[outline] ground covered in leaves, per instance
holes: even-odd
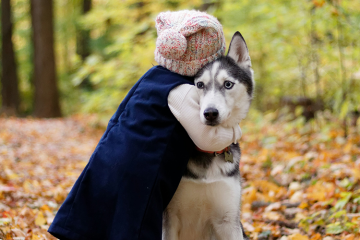
[[[305,124],[300,120],[272,122],[273,116],[260,115],[242,123],[243,135],[240,143],[242,150],[241,171],[244,179],[243,188],[242,220],[246,231],[251,239],[270,240],[274,239],[287,240],[360,240],[360,140],[359,129],[351,128],[346,139],[340,124],[335,121],[329,121],[324,118]],[[0,239],[55,239],[46,232],[59,207],[87,162],[104,130],[93,128],[94,119],[83,117],[71,117],[73,118],[48,120],[4,118],[0,118]]]

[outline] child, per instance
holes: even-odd
[[[223,55],[225,50],[225,41],[220,23],[213,17],[202,12],[186,11],[160,13],[156,20],[158,36],[155,54],[155,59],[161,66],[152,67],[131,89],[109,122],[107,129],[91,157],[87,165],[59,210],[48,232],[63,240],[102,240],[106,239],[117,240],[129,240],[142,239],[161,240],[162,230],[162,213],[173,196],[180,181],[191,152],[196,149],[195,145],[201,149],[209,151],[220,151],[240,138],[241,132],[238,125],[228,128],[204,125],[200,122],[199,97],[193,84],[193,77],[201,67]]]

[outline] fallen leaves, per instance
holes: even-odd
[[[306,235],[302,235],[298,233],[294,234],[288,236],[288,240],[309,240],[309,239]]]
[[[87,119],[81,118],[44,120],[26,119],[8,119],[0,118],[0,239],[34,240],[39,239],[56,239],[46,232],[59,207],[66,197],[72,186],[86,164],[103,131],[87,127],[83,122]]]
[[[342,131],[336,121],[320,129],[315,123],[304,124],[285,122],[272,123],[266,116],[256,120],[249,120],[241,124],[244,133],[240,142],[242,153],[240,170],[243,177],[242,220],[244,228],[251,239],[268,240],[360,240],[359,226],[360,222],[360,138],[358,129],[353,129],[347,138],[342,138]],[[0,239],[21,239],[25,240],[54,239],[47,230],[60,206],[83,169],[103,132],[90,127],[86,117],[75,117],[67,119],[39,120],[31,119],[0,119]]]
[[[43,213],[41,212],[43,211],[39,211],[35,219],[35,223],[37,226],[41,226],[46,224],[47,222],[45,218]]]
[[[240,142],[242,153],[241,165],[240,170],[244,178],[242,206],[242,221],[247,223],[245,229],[251,239],[311,240],[324,239],[332,240],[355,239],[360,240],[360,217],[356,214],[360,213],[360,181],[359,177],[360,167],[360,140],[359,129],[352,128],[347,138],[342,137],[341,124],[336,120],[321,128],[315,122],[299,125],[297,119],[293,122],[281,122],[273,123],[273,119],[259,115],[259,119],[243,122],[241,126],[244,134]]]

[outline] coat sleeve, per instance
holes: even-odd
[[[241,130],[239,125],[225,128],[221,126],[209,126],[202,123],[200,119],[200,109],[199,100],[200,98],[195,86],[188,84],[183,84],[170,91],[168,98],[168,104],[171,111],[185,129],[192,140],[198,148],[207,151],[219,151],[227,147],[232,143],[236,143],[241,137]]]

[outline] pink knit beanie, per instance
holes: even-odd
[[[210,62],[215,60],[224,54],[225,50],[225,40],[221,24],[216,18],[203,12],[192,10],[185,10],[176,12],[163,12],[158,15],[156,19],[156,27],[158,36],[156,44],[155,59],[160,65],[176,73],[187,76],[193,76],[205,65]]]

